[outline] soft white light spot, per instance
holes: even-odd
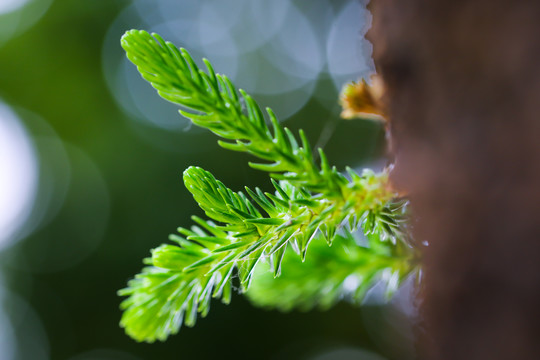
[[[343,285],[343,290],[348,293],[354,292],[358,287],[360,284],[360,279],[355,275],[350,275],[344,280]]]
[[[314,30],[307,18],[296,8],[292,8],[287,18],[282,27],[272,40],[262,49],[264,56],[269,63],[277,68],[273,75],[268,73],[269,77],[277,80],[273,82],[269,79],[259,85],[256,92],[270,94],[279,94],[302,87],[306,83],[315,81],[325,64],[325,60],[323,50]]]
[[[276,34],[281,31],[284,24],[289,13],[293,8],[291,0],[275,0],[271,1],[263,0],[253,0],[249,2],[250,7],[250,11],[247,15],[246,23],[242,24],[242,31],[244,26],[248,25],[248,30],[241,33],[246,37],[242,40],[251,42],[252,47],[246,46],[248,50],[259,47]]]
[[[49,7],[52,0],[0,0],[0,46],[16,35],[24,31],[33,25],[39,20]]]
[[[69,187],[62,207],[50,224],[54,228],[62,227],[63,236],[59,237],[44,233],[26,240],[28,246],[24,253],[27,263],[18,265],[34,272],[53,272],[67,269],[79,263],[88,257],[95,250],[102,240],[110,214],[110,200],[107,185],[99,168],[86,153],[73,145],[65,144],[72,171]]]
[[[370,57],[371,53],[371,44],[363,38],[366,31],[370,20],[368,14],[363,6],[356,2],[350,2],[339,14],[333,23],[327,42],[327,48],[328,68],[336,87],[340,89],[344,83],[362,77],[368,77],[370,73],[374,72],[374,67]]]
[[[4,104],[0,102],[0,250],[8,246],[13,240],[18,230],[28,217],[36,195],[38,167],[33,145],[26,131],[15,114]]]
[[[0,0],[0,15],[9,13],[14,11],[20,8],[25,5],[28,1],[29,0]]]

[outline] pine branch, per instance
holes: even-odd
[[[162,97],[187,109],[179,112],[198,126],[209,129],[219,136],[233,142],[219,141],[220,145],[226,149],[249,153],[270,163],[249,163],[252,168],[270,172],[274,178],[286,180],[313,191],[321,192],[328,196],[341,196],[340,190],[347,182],[336,169],[330,167],[323,151],[319,149],[321,162],[320,167],[315,163],[309,143],[304,133],[300,131],[300,144],[289,129],[281,127],[274,113],[270,108],[265,109],[272,128],[267,125],[262,111],[253,98],[242,90],[237,91],[227,76],[216,74],[210,62],[203,58],[208,73],[199,69],[189,54],[185,49],[177,49],[171,42],[166,42],[157,34],[151,35],[144,31],[130,30],[122,38],[121,43],[129,58],[137,67],[143,78],[150,82]]]
[[[233,235],[234,247],[233,251],[229,251],[229,246],[233,246],[223,240],[221,245],[227,245],[213,251],[223,253],[238,252],[233,260],[251,257],[256,251],[261,252],[266,248],[272,248],[272,255],[289,241],[304,260],[307,247],[316,231],[320,230],[331,246],[336,231],[345,220],[349,220],[351,226],[356,228],[358,220],[366,223],[367,232],[380,235],[381,231],[391,234],[386,236],[395,236],[397,231],[377,220],[387,211],[385,207],[391,198],[380,186],[386,183],[377,175],[368,171],[361,177],[353,178],[348,189],[348,197],[343,200],[330,200],[326,198],[314,196],[306,190],[292,186],[286,180],[279,183],[272,181],[276,190],[276,194],[264,193],[258,189],[253,191],[246,187],[247,194],[255,201],[256,205],[241,193],[235,193],[205,170],[195,167],[190,167],[184,173],[184,182],[186,187],[193,195],[199,205],[211,219],[226,224],[219,229]],[[267,214],[263,215],[257,209],[256,204]],[[389,216],[397,228],[398,223]],[[261,256],[257,252],[257,258]],[[242,242],[236,241],[241,238]]]
[[[282,129],[271,110],[266,109],[273,128],[268,127],[257,104],[243,91],[238,94],[230,81],[224,76],[215,74],[209,62],[205,60],[208,74],[199,69],[186,51],[164,41],[157,35],[152,36],[143,31],[132,30],[123,35],[122,44],[130,60],[137,66],[143,77],[157,89],[161,96],[188,109],[180,111],[195,123],[232,142],[220,141],[220,145],[229,149],[247,152],[271,163],[249,164],[255,168],[267,171],[280,182],[272,180],[276,190],[274,194],[246,188],[247,196],[229,189],[205,170],[191,166],[184,173],[184,184],[212,222],[193,217],[197,225],[190,230],[179,228],[180,235],[170,235],[175,245],[163,245],[152,251],[152,257],[146,260],[147,267],[118,294],[128,297],[121,305],[124,312],[121,323],[129,335],[140,341],[164,340],[168,335],[176,333],[183,323],[193,327],[199,312],[203,317],[208,313],[211,297],[221,297],[224,302],[230,302],[232,274],[236,272],[240,280],[240,291],[248,291],[256,265],[262,260],[270,260],[274,277],[281,274],[283,259],[289,246],[305,260],[308,247],[313,238],[322,234],[330,246],[345,223],[353,230],[362,227],[369,240],[369,247],[360,249],[372,265],[370,269],[380,272],[391,265],[381,260],[381,252],[388,247],[403,250],[407,257],[413,252],[408,240],[406,202],[394,200],[395,196],[388,184],[388,170],[377,174],[367,169],[360,175],[349,169],[349,179],[330,166],[322,150],[320,167],[314,162],[309,143],[301,131],[301,147],[289,130]],[[370,285],[366,277],[363,286]]]
[[[224,302],[230,301],[231,275],[234,269],[238,271],[242,292],[249,288],[255,267],[260,260],[267,258],[271,262],[274,276],[280,276],[283,258],[288,245],[305,260],[308,245],[319,230],[331,245],[337,231],[346,220],[355,228],[359,221],[373,223],[367,228],[374,241],[379,241],[390,235],[381,236],[381,232],[396,234],[399,224],[393,229],[382,226],[378,214],[389,211],[385,200],[373,195],[374,185],[382,183],[372,172],[351,181],[349,201],[333,201],[320,197],[314,197],[306,190],[297,188],[283,181],[279,184],[273,181],[277,193],[273,194],[245,189],[254,202],[241,193],[235,193],[202,168],[190,167],[184,173],[184,183],[208,217],[224,225],[193,218],[200,227],[195,227],[190,230],[179,228],[181,236],[171,235],[170,239],[178,245],[163,245],[153,251],[149,262],[154,267],[147,268],[119,294],[130,297],[121,304],[125,311],[121,324],[131,336],[140,341],[164,340],[169,333],[176,334],[186,313],[186,326],[195,325],[197,311],[205,316],[209,309],[210,293],[215,297],[224,295]],[[261,208],[265,215],[256,208]]]

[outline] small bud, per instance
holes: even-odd
[[[341,117],[346,119],[359,118],[366,118],[385,121],[384,116],[385,117],[381,101],[384,90],[382,80],[376,75],[371,77],[371,86],[363,79],[358,82],[353,82],[344,86],[340,96],[340,103],[343,109]]]

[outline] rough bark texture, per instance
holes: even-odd
[[[430,242],[423,259],[425,281],[422,296],[423,334],[421,338],[422,357],[426,359],[540,359],[540,0],[372,0],[373,27],[368,35],[374,46],[375,63],[387,86],[386,101],[390,121],[396,165],[393,178],[398,188],[409,192],[418,221],[414,230],[417,239]]]

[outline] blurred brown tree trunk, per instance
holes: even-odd
[[[392,147],[397,162],[393,177],[397,187],[409,192],[418,221],[414,230],[417,240],[430,242],[423,258],[425,280],[421,295],[422,331],[419,341],[422,357],[429,360],[448,359],[540,359],[540,0],[372,0],[373,24],[369,37],[374,46],[375,63],[387,86],[386,103],[391,124]]]

